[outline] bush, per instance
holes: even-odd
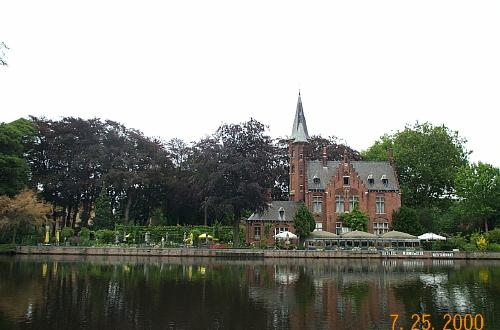
[[[456,249],[465,250],[465,245],[468,244],[467,240],[465,237],[458,235],[456,235],[449,238],[448,241],[452,249]]]
[[[90,237],[91,233],[90,229],[86,227],[82,227],[80,230],[79,235],[82,239],[90,240]]]
[[[107,229],[100,229],[95,232],[95,236],[98,242],[102,244],[110,244],[115,242],[115,235],[116,235],[115,231]]]
[[[494,243],[489,243],[487,246],[487,250],[489,251],[493,251],[500,252],[500,244]]]
[[[489,231],[486,236],[489,242],[492,243],[500,244],[500,228],[496,228],[494,229]]]
[[[75,234],[75,232],[73,228],[69,227],[64,227],[61,231],[61,237],[63,240],[64,241],[68,240],[69,238],[74,236]]]

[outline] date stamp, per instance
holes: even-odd
[[[485,322],[483,315],[480,313],[468,313],[464,314],[456,313],[446,313],[442,315],[444,325],[435,327],[432,322],[432,318],[431,314],[423,313],[415,313],[411,315],[412,325],[409,330],[479,330],[484,330]],[[400,314],[390,314],[392,321],[392,330],[408,330],[399,326],[398,321],[400,318]]]

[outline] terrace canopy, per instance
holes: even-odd
[[[432,233],[426,233],[417,237],[419,238],[417,239],[424,240],[446,240],[446,238],[442,236]]]

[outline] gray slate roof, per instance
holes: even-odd
[[[298,101],[293,125],[291,137],[293,140],[293,142],[307,142],[309,138],[306,121],[303,110],[300,93],[299,91]]]
[[[387,162],[365,161],[350,161],[350,162],[362,181],[369,190],[392,191],[398,191],[399,189],[393,167]],[[327,167],[323,167],[322,161],[318,160],[307,161],[307,169],[308,189],[325,189],[326,185],[330,182],[331,177],[335,174],[341,162],[339,161],[327,161]],[[374,180],[373,184],[368,184],[368,176],[371,174]],[[385,185],[381,179],[384,174],[387,179],[387,185]],[[314,184],[314,176],[320,179],[319,184]]]
[[[248,219],[248,221],[293,221],[293,218],[301,202],[289,201],[274,201],[270,204],[268,209],[261,213],[253,213]],[[282,207],[284,211],[284,215],[283,219],[280,219],[279,211]]]

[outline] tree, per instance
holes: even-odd
[[[344,213],[340,216],[340,220],[346,224],[351,230],[366,231],[367,231],[368,224],[368,220],[369,218],[367,214],[359,210],[359,209],[356,205],[352,211],[348,213]]]
[[[343,159],[345,153],[350,160],[358,161],[362,159],[361,154],[357,151],[351,148],[344,143],[339,142],[338,138],[334,136],[329,136],[327,139],[319,135],[311,136],[309,140],[309,159],[314,160],[322,159],[323,155],[323,148],[326,147],[327,155],[327,160],[339,161]]]
[[[293,219],[295,231],[301,240],[305,239],[316,227],[316,223],[312,214],[307,208],[304,203],[301,203],[295,214]]]
[[[465,148],[466,140],[459,136],[458,132],[449,130],[446,126],[434,126],[429,123],[417,123],[413,126],[406,126],[403,131],[399,131],[392,135],[385,135],[371,147],[363,153],[366,160],[388,160],[387,151],[384,159],[383,149],[392,146],[396,168],[402,192],[403,204],[412,207],[426,207],[449,202],[454,193],[454,179],[460,167],[467,163],[468,153]]]
[[[5,50],[9,50],[10,49],[4,42],[0,42],[0,65],[5,66],[7,66],[8,65],[6,59],[7,56],[6,55]]]
[[[361,155],[364,160],[375,161],[388,161],[388,150],[393,148],[393,137],[387,134],[381,136],[379,140],[375,141],[375,143],[368,149],[361,152]]]
[[[393,212],[393,229],[399,231],[407,233],[414,235],[418,235],[422,234],[422,227],[420,223],[418,215],[416,210],[410,207],[402,206],[400,209]]]
[[[274,183],[274,175],[272,167],[275,150],[271,139],[265,132],[265,126],[253,118],[248,121],[240,124],[226,124],[221,126],[213,136],[203,140],[196,144],[193,149],[193,172],[192,179],[199,190],[198,201],[204,201],[208,196],[212,208],[216,207],[222,214],[231,215],[233,227],[233,242],[235,246],[239,246],[239,226],[244,210],[263,211],[267,206],[268,194]]]
[[[490,224],[495,226],[495,221],[500,215],[500,169],[489,164],[478,162],[480,163],[463,166],[456,175],[456,193],[461,199],[459,204],[464,214],[471,220],[476,220],[484,225],[484,229],[487,233]]]
[[[26,145],[33,137],[35,133],[34,126],[28,121],[22,118],[10,123],[0,123],[0,195],[8,194],[11,198],[27,185],[29,168],[24,156],[26,149]]]
[[[35,227],[43,225],[47,220],[46,216],[51,210],[50,206],[37,200],[36,194],[32,190],[25,189],[15,196],[11,198],[7,196],[0,196],[0,228],[4,230],[12,230],[12,243],[16,243],[17,232],[21,226],[26,226]]]
[[[112,228],[115,224],[115,218],[112,207],[111,200],[108,195],[106,189],[103,187],[95,203],[95,216],[93,219],[93,226],[98,229],[104,228],[108,228],[108,229]]]

